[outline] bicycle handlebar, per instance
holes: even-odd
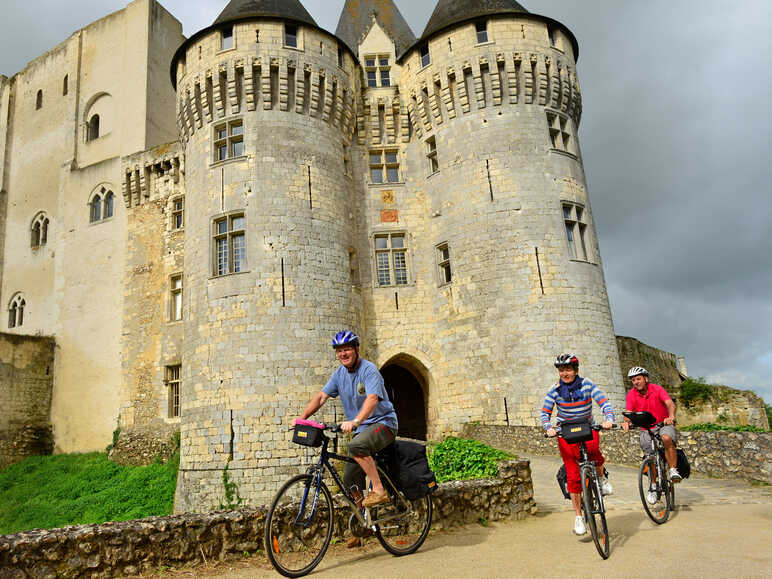
[[[591,425],[591,429],[595,431],[608,430],[613,430],[619,428],[617,424],[612,423],[611,428],[605,429],[600,425]],[[555,436],[550,436],[545,433],[543,438],[562,438],[562,433],[554,427],[550,427],[556,430]]]

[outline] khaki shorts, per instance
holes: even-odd
[[[652,446],[651,437],[648,431],[642,429],[640,432],[640,445],[643,451],[646,455],[650,455],[654,453]],[[665,425],[661,427],[652,429],[652,432],[657,432],[661,435],[667,435],[671,437],[676,446],[678,438],[677,431],[673,425]]]
[[[395,440],[396,432],[382,423],[370,424],[363,430],[354,436],[350,442],[348,448],[348,455],[352,457],[358,457],[371,456],[384,448],[390,444]],[[346,463],[344,474],[344,485],[348,489],[355,487],[362,492],[365,488],[365,474],[357,463]]]

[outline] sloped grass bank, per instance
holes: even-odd
[[[31,457],[0,471],[0,535],[38,528],[48,529],[70,525],[123,521],[153,516],[164,516],[172,513],[179,460],[178,454],[165,464],[157,463],[142,467],[122,466],[109,462],[106,453],[95,452],[84,454],[66,454],[51,456]]]

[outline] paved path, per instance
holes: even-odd
[[[412,556],[396,558],[386,553],[373,538],[362,549],[348,550],[341,545],[333,545],[320,565],[309,577],[322,579],[367,576],[427,579],[574,576],[578,578],[619,576],[648,578],[655,574],[680,578],[729,577],[772,577],[772,487],[694,476],[680,484],[676,491],[677,510],[665,525],[656,525],[648,519],[640,504],[637,487],[637,468],[608,465],[615,492],[607,501],[612,556],[606,561],[601,560],[589,538],[578,538],[571,533],[573,518],[568,501],[563,499],[554,477],[561,463],[558,457],[530,457],[538,514],[523,521],[493,523],[486,527],[477,525],[431,534],[422,548]],[[234,579],[280,577],[262,555],[250,559],[203,565],[188,570],[165,572],[162,576],[176,579],[224,577]],[[654,560],[671,562],[676,568],[651,568]],[[158,573],[146,576],[157,578]]]

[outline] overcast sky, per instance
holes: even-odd
[[[584,104],[580,141],[617,335],[633,336],[650,345],[685,356],[689,374],[715,382],[752,390],[772,403],[772,205],[769,143],[771,130],[772,1],[767,0],[521,0],[527,10],[559,20],[574,32],[581,48],[578,69]],[[23,69],[27,62],[66,39],[72,32],[123,6],[127,0],[0,0],[0,73],[9,76]],[[212,23],[228,0],[160,0],[182,23],[187,37]],[[434,0],[395,0],[415,34],[419,37],[434,7]],[[321,27],[334,31],[344,0],[304,0],[304,4]]]

